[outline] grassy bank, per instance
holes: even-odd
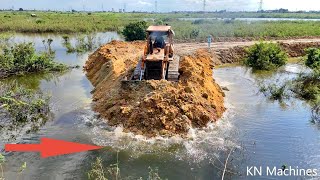
[[[146,20],[149,25],[154,24],[164,24],[168,23],[174,27],[176,34],[176,38],[182,40],[189,39],[203,40],[210,34],[216,37],[249,37],[253,38],[272,37],[277,37],[281,38],[290,37],[313,36],[320,36],[320,22],[305,21],[261,22],[248,22],[233,20],[201,20],[187,21],[177,19],[179,18],[224,18],[249,17],[260,18],[258,17],[273,18],[320,18],[320,14],[304,13],[224,13],[192,14],[182,13],[160,14],[126,13],[73,13],[51,12],[0,12],[0,32],[6,32],[10,31],[14,32],[31,33],[70,33],[102,31],[114,31],[121,32],[124,26],[131,22]],[[36,17],[30,15],[34,13]]]

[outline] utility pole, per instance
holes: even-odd
[[[155,12],[158,12],[158,2],[159,1],[155,0]]]
[[[126,12],[126,3],[124,3],[124,7],[123,12]]]
[[[85,0],[82,0],[83,9],[84,13],[86,11]]]
[[[259,5],[259,9],[258,10],[259,12],[263,11],[263,0],[260,0]]]
[[[105,5],[101,4],[101,9],[103,13],[104,11],[104,6]]]
[[[207,11],[206,10],[206,0],[203,0],[203,12]]]

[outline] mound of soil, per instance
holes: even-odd
[[[210,122],[214,122],[220,118],[225,110],[224,103],[224,95],[221,89],[214,81],[212,74],[213,64],[212,55],[203,50],[198,50],[195,54],[186,56],[181,58],[180,67],[181,76],[179,82],[169,82],[164,80],[158,81],[151,80],[134,83],[120,82],[130,75],[137,64],[143,50],[144,42],[134,42],[130,43],[117,41],[113,41],[99,49],[90,56],[85,66],[86,73],[89,79],[95,87],[93,91],[94,106],[94,110],[100,113],[102,117],[106,119],[110,125],[115,126],[122,125],[126,131],[151,137],[159,135],[164,136],[172,136],[178,134],[184,136],[188,133],[190,127],[195,127],[199,128],[204,127]]]
[[[305,50],[312,47],[316,48],[320,48],[320,42],[294,42],[290,43],[280,43],[281,47],[287,52],[290,57],[299,57],[307,55]]]
[[[246,51],[245,48],[247,47],[236,47],[238,46],[230,48],[224,49],[218,49],[214,52],[218,58],[220,60],[221,64],[229,63],[233,63],[240,62],[244,59],[246,55]]]

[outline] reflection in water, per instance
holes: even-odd
[[[62,76],[67,73],[68,73],[68,71],[64,71],[65,72],[42,73],[34,73],[26,75],[20,76],[16,76],[10,77],[6,79],[2,80],[3,83],[9,85],[9,86],[18,84],[19,85],[27,89],[34,90],[40,90],[40,86],[43,80],[44,81],[49,82],[51,81],[57,83],[58,83],[58,77]]]
[[[320,123],[320,104],[317,105],[312,108],[312,120],[315,122]]]

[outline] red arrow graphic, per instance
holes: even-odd
[[[93,150],[97,150],[102,148],[104,147],[76,143],[59,140],[52,139],[48,138],[41,138],[41,143],[39,144],[6,144],[5,146],[5,150],[7,151],[20,152],[39,152],[41,153],[41,157],[44,158],[63,155],[67,154],[71,154],[81,152]]]

